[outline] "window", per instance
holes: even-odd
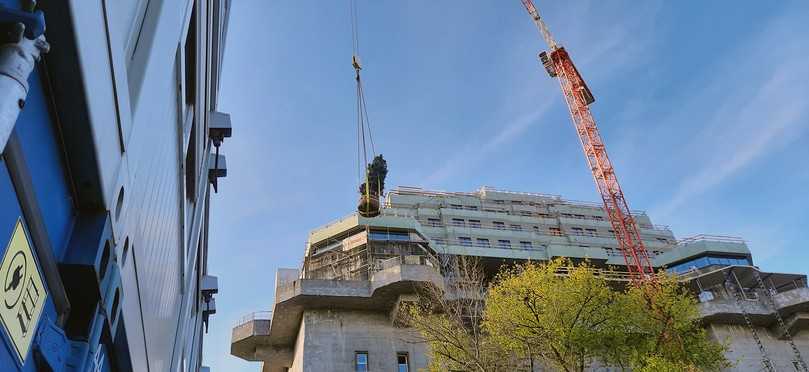
[[[465,206],[466,211],[467,210],[476,211],[478,210],[478,207],[476,206]]]
[[[663,243],[668,243],[668,239],[659,237],[657,237],[656,240]]]
[[[401,353],[397,353],[397,371],[400,372],[409,372],[409,360],[408,355],[407,353],[403,353],[399,352]]]
[[[446,245],[446,239],[442,238],[436,238],[432,240],[434,241],[436,245]]]
[[[607,247],[602,248],[605,250],[607,256],[616,256],[615,248]]]
[[[458,204],[450,204],[450,208],[453,209],[463,209],[463,206]]]
[[[578,227],[572,227],[571,230],[572,230],[572,234],[575,235],[580,236],[584,235],[583,230],[582,228]]]
[[[355,372],[369,372],[368,365],[368,352],[362,351],[356,351],[355,354]]]
[[[750,265],[750,262],[745,258],[719,257],[712,257],[701,257],[675,265],[668,269],[668,272],[677,274],[686,272],[690,270],[702,268],[713,265]]]
[[[524,203],[521,201],[517,200],[513,200],[510,202],[514,205],[521,205]]]
[[[593,228],[586,228],[586,234],[590,236],[597,236],[597,230]]]
[[[441,220],[437,218],[428,218],[427,221],[427,225],[429,226],[436,227],[440,227],[441,225]]]
[[[377,231],[371,230],[369,235],[370,240],[389,241],[410,241],[409,232],[385,231]]]
[[[505,230],[505,223],[500,221],[493,221],[492,223],[494,228],[500,230]]]
[[[539,217],[546,218],[553,218],[553,215],[546,213],[538,213]]]
[[[530,216],[528,217],[532,216],[532,213],[530,211],[526,211],[522,210],[524,211],[519,211],[519,214],[523,216]]]
[[[521,231],[522,229],[521,225],[513,224],[511,226],[510,224],[510,229],[514,231]]]
[[[460,245],[465,246],[472,246],[472,241],[470,237],[458,237],[458,242],[459,240]]]
[[[557,227],[549,227],[549,234],[555,236],[563,236],[561,228]]]
[[[477,246],[482,247],[490,247],[489,239],[483,238],[477,238]]]
[[[533,249],[533,246],[531,241],[520,241],[520,247],[523,249]]]
[[[473,228],[480,228],[481,226],[481,221],[479,220],[471,220],[471,219],[467,222],[469,222],[469,226]]]
[[[581,219],[586,219],[586,216],[585,215],[577,214],[572,215],[576,218]]]
[[[601,216],[592,216],[594,220],[603,221],[604,218]]]
[[[539,226],[535,226],[537,225],[533,226],[534,233],[535,232],[539,232],[540,230]]]
[[[192,10],[191,17],[184,47],[185,71],[184,81],[185,87],[185,104],[193,106],[196,101],[196,64],[197,66],[196,59],[197,50],[196,46],[197,42],[196,34],[197,22],[196,6],[194,6]]]
[[[493,202],[496,204],[503,204],[506,202],[503,200],[494,200]]]
[[[498,248],[505,248],[510,249],[511,247],[511,241],[509,240],[498,240],[498,245],[497,243]]]
[[[465,220],[463,219],[453,218],[452,221],[452,225],[454,226],[458,226],[462,227],[465,226]]]

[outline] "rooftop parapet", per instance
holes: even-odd
[[[669,250],[653,258],[653,266],[658,267],[669,266],[683,262],[701,255],[710,254],[714,254],[734,256],[741,256],[751,259],[751,253],[744,240],[738,237],[734,237],[703,234],[683,239],[678,241],[676,246]]]

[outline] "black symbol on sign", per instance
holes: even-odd
[[[5,280],[3,286],[4,289],[5,305],[8,309],[14,308],[17,304],[22,294],[22,288],[21,283],[27,273],[27,262],[25,254],[19,250],[12,258],[8,270],[5,274]]]
[[[14,270],[12,277],[11,282],[6,285],[8,286],[4,289],[7,293],[10,289],[12,290],[16,290],[19,285],[20,281],[22,278],[21,270],[24,268],[21,266],[17,266]]]

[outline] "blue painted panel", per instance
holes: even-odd
[[[4,254],[15,225],[22,214],[18,200],[4,160],[0,160],[0,207],[0,250],[0,258]],[[37,371],[32,352],[30,352],[25,361],[23,368],[20,367],[16,354],[5,331],[0,331],[3,347],[0,347],[0,370],[5,371],[12,371],[16,370],[33,372]],[[51,297],[48,297],[43,311],[42,320],[46,317],[52,319],[56,319],[56,311]],[[41,319],[40,324],[44,324]]]
[[[62,148],[57,139],[58,137],[48,111],[48,102],[43,92],[42,85],[36,70],[29,79],[30,87],[26,104],[15,126],[15,130],[19,137],[25,158],[31,177],[46,229],[54,251],[54,256],[60,260],[64,255],[64,251],[67,244],[74,218],[74,213],[71,189],[67,181],[62,154]]]

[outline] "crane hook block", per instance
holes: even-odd
[[[359,59],[359,57],[355,55],[353,55],[352,58],[352,66],[353,66],[355,70],[361,70],[361,65]]]

